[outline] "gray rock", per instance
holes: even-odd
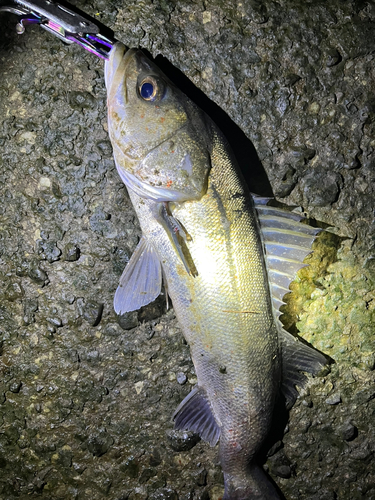
[[[168,441],[172,449],[176,451],[185,451],[189,450],[195,446],[200,440],[199,436],[193,432],[187,431],[172,430],[167,432]]]
[[[354,439],[358,434],[358,428],[350,423],[348,423],[343,426],[342,426],[340,431],[342,436],[343,440],[348,441],[350,441]]]
[[[187,379],[186,375],[182,372],[178,372],[176,376],[177,381],[180,385],[184,385],[187,381]]]
[[[70,243],[65,246],[64,251],[64,260],[68,261],[69,262],[74,262],[78,260],[80,255],[80,251],[79,247],[75,244],[74,243]]]
[[[337,392],[328,397],[325,401],[327,404],[332,405],[336,405],[340,403],[341,403],[341,394]]]

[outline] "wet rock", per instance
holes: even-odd
[[[40,262],[37,260],[33,260],[30,264],[28,270],[28,276],[39,285],[45,285],[48,279],[48,276],[46,272],[40,268]]]
[[[103,311],[104,305],[93,300],[84,300],[80,299],[79,306],[83,318],[92,326],[97,326],[101,319]]]
[[[138,317],[139,321],[143,322],[147,322],[158,318],[162,315],[163,307],[164,309],[165,300],[163,296],[159,296],[156,300],[149,304],[141,308],[138,312]]]
[[[157,471],[153,469],[149,468],[145,468],[141,473],[139,479],[139,483],[142,484],[143,484],[149,481],[150,478],[154,477],[157,473]]]
[[[181,385],[184,385],[187,381],[187,376],[182,372],[178,372],[176,376],[176,378],[177,382]]]
[[[302,147],[298,146],[294,146],[292,149],[292,155],[296,158],[301,158],[304,160],[311,160],[316,155],[316,151],[314,149],[303,146]]]
[[[372,457],[374,453],[373,446],[368,439],[362,439],[362,442],[353,441],[353,444],[356,443],[356,446],[352,449],[350,454],[353,459],[360,461],[365,461]],[[357,472],[354,470],[350,470],[350,475],[353,482],[357,479]]]
[[[25,324],[28,325],[34,322],[35,322],[35,314],[38,310],[38,300],[36,299],[26,299],[24,302],[24,315],[23,319]]]
[[[341,403],[341,394],[337,392],[328,397],[325,401],[327,404],[332,405],[336,405],[340,403]]]
[[[124,330],[130,330],[134,328],[138,325],[138,313],[137,311],[133,311],[121,315],[117,315],[116,318],[120,327]]]
[[[149,460],[150,466],[154,466],[153,467],[160,465],[162,462],[161,455],[158,449],[156,447],[152,452]]]
[[[84,109],[90,109],[96,107],[96,101],[94,96],[90,93],[86,91],[71,91],[68,97],[70,106],[75,109],[81,110]]]
[[[151,494],[149,497],[150,500],[177,500],[180,498],[179,497],[175,490],[174,490],[170,488],[160,488]]]
[[[105,156],[112,156],[113,151],[112,150],[112,146],[109,140],[101,140],[96,143],[96,145],[100,152]]]
[[[273,456],[276,453],[281,449],[282,449],[283,443],[282,445],[282,441],[278,441],[268,450],[267,455],[269,457]]]
[[[63,326],[62,320],[58,317],[47,317],[47,322],[49,323],[53,326],[59,328]]]
[[[78,260],[80,256],[80,250],[78,246],[76,244],[72,243],[68,243],[64,248],[63,256],[64,260],[70,262],[74,262]]]
[[[291,165],[286,165],[285,171],[283,176],[281,176],[281,182],[278,182],[275,188],[275,195],[281,198],[283,198],[287,196],[291,193],[297,182],[295,175],[296,171]]]
[[[326,62],[326,66],[329,67],[335,66],[337,64],[342,60],[342,58],[340,54],[337,49],[333,49],[327,52]]]
[[[121,333],[121,331],[118,325],[114,323],[110,323],[105,326],[103,330],[103,334],[112,337],[118,337]]]
[[[371,401],[375,398],[375,392],[374,388],[366,388],[362,389],[357,392],[356,393],[354,397],[354,402],[357,404],[362,405]]]
[[[94,362],[99,361],[100,357],[100,353],[96,350],[94,350],[86,353],[85,358],[88,362]]]
[[[17,381],[10,383],[9,390],[13,393],[19,393],[20,390],[22,386],[22,382],[18,381]]]
[[[200,470],[196,475],[196,482],[197,486],[205,486],[207,483],[207,472],[204,468],[203,470]]]
[[[310,497],[310,500],[335,500],[337,497],[334,491],[325,489],[321,489],[318,494],[314,495]]]
[[[90,435],[87,442],[87,450],[95,456],[99,457],[107,453],[110,448],[114,442],[113,438],[106,431],[102,431],[99,433]]]
[[[285,479],[289,479],[291,476],[291,470],[289,466],[287,465],[282,465],[272,468],[272,472],[277,476]]]
[[[50,263],[54,262],[59,260],[60,257],[62,252],[61,251],[57,246],[57,242],[56,241],[48,240],[39,240],[37,243],[37,250],[38,254],[40,254]]]
[[[103,231],[105,231],[107,227],[109,222],[111,218],[111,214],[110,214],[105,211],[100,207],[97,207],[94,213],[90,218],[90,226],[93,231],[103,235]]]
[[[71,467],[73,454],[71,449],[69,448],[71,447],[66,446],[59,450],[54,456],[55,457],[53,461],[56,465],[56,463],[60,465],[62,466],[60,467]]]
[[[5,292],[4,296],[6,300],[8,300],[12,302],[17,301],[23,297],[24,293],[22,286],[17,282],[13,282],[8,285]]]
[[[185,451],[189,450],[195,446],[200,440],[198,435],[190,431],[180,431],[175,429],[167,431],[167,435],[168,441],[171,447],[175,451]]]
[[[133,457],[129,457],[129,458],[122,462],[120,466],[120,470],[125,473],[128,477],[133,478],[137,478],[139,474],[139,462]]]
[[[81,475],[87,468],[88,467],[84,464],[77,462],[73,462],[72,465],[74,469],[77,473]]]
[[[349,423],[347,423],[341,427],[340,432],[343,440],[348,441],[350,441],[356,438],[358,434],[358,429],[353,424]]]
[[[325,172],[316,170],[310,172],[302,179],[301,183],[303,187],[303,192],[308,204],[315,207],[321,207],[329,205],[333,203],[337,200],[340,190],[341,176],[335,172]]]
[[[209,492],[209,496],[210,500],[220,500],[223,498],[224,494],[224,488],[221,486],[215,486],[212,488],[210,488]]]

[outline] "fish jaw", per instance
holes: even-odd
[[[126,185],[143,197],[157,201],[169,201],[180,202],[200,199],[206,191],[210,166],[211,123],[207,116],[179,90],[141,51],[134,49],[126,50],[122,44],[115,44],[105,65],[105,78],[108,95],[108,129],[114,152],[115,163],[119,173]],[[155,95],[154,99],[143,97],[143,85],[152,85]]]
[[[130,54],[135,49],[127,50],[126,46],[119,42],[113,46],[110,52],[109,59],[105,63],[105,84],[107,89],[116,88],[115,78],[117,73],[121,76],[124,70],[122,66],[126,65],[126,61],[124,57],[126,53]],[[108,101],[110,100],[111,96],[108,91]]]

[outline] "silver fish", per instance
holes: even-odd
[[[258,451],[269,431],[275,402],[281,390],[289,407],[297,396],[296,385],[303,386],[306,378],[302,371],[317,373],[326,362],[323,356],[295,339],[282,329],[278,309],[306,255],[318,230],[300,223],[297,215],[267,206],[267,200],[250,195],[239,174],[236,163],[223,135],[209,117],[189,99],[141,52],[118,43],[112,50],[104,70],[108,95],[108,125],[117,169],[127,188],[141,225],[143,236],[121,278],[115,297],[115,311],[120,314],[137,309],[155,299],[160,294],[163,277],[177,317],[190,348],[197,375],[198,383],[176,410],[174,417],[176,428],[193,430],[213,446],[219,441],[219,454],[225,482],[224,499],[279,499],[275,489],[255,460]]]

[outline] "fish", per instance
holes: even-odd
[[[117,170],[127,189],[142,230],[142,236],[121,277],[114,299],[114,310],[119,315],[136,310],[156,299],[161,292],[163,282],[190,350],[197,377],[197,384],[177,408],[173,416],[176,428],[193,431],[212,446],[219,444],[219,457],[224,476],[224,500],[279,499],[277,490],[257,462],[257,454],[269,433],[276,400],[282,394],[289,409],[298,395],[297,387],[303,387],[307,379],[305,372],[317,374],[327,362],[325,357],[284,330],[279,318],[282,299],[303,263],[319,230],[302,222],[299,215],[269,205],[269,199],[251,194],[242,178],[234,156],[223,134],[211,119],[162,73],[159,68],[138,49],[129,49],[119,41],[112,49],[105,65],[105,81],[107,90],[108,128]]]

